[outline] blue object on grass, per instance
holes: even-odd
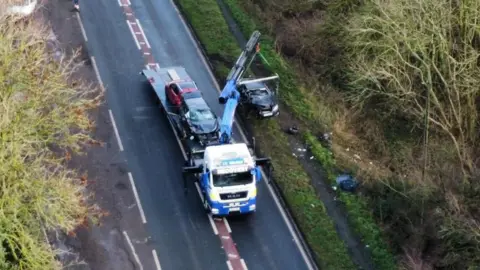
[[[337,184],[342,190],[350,192],[354,192],[358,186],[359,184],[355,178],[350,175],[346,174],[342,174],[342,175],[337,176],[336,181]]]

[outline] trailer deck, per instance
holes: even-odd
[[[203,154],[206,146],[202,145],[198,141],[187,138],[181,139],[179,134],[181,127],[180,117],[177,112],[175,106],[170,103],[166,95],[166,86],[171,83],[177,81],[193,81],[183,67],[175,66],[176,67],[162,68],[156,71],[152,69],[146,69],[141,72],[146,77],[157,97],[161,108],[165,113],[177,137],[180,138],[187,151],[192,154],[195,160],[203,158]]]

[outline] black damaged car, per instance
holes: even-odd
[[[239,85],[237,89],[240,93],[241,97],[241,103],[245,108],[248,113],[254,112],[259,118],[265,118],[274,117],[279,114],[279,110],[277,96],[277,88],[273,91],[267,84],[260,82],[249,82],[244,84]]]
[[[202,97],[196,97],[182,100],[179,112],[182,120],[182,137],[185,138],[196,139],[200,144],[206,145],[210,142],[218,140],[219,124],[219,119],[211,109]]]

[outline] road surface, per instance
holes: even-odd
[[[218,89],[193,40],[190,36],[172,2],[168,0],[141,0],[103,1],[83,0],[81,8],[81,19],[89,53],[94,59],[94,64],[107,91],[107,102],[115,122],[114,126],[120,148],[124,153],[140,201],[143,215],[162,269],[227,269],[227,255],[208,217],[204,212],[199,198],[192,183],[189,188],[192,192],[184,196],[181,169],[184,159],[176,139],[166,119],[155,105],[152,91],[139,73],[145,66],[145,54],[140,50],[127,21],[128,16],[134,16],[141,25],[142,33],[151,47],[151,56],[161,68],[176,65],[184,66],[203,92],[206,100],[215,112],[221,116],[222,106],[218,104]],[[229,219],[228,223],[231,230],[231,236],[241,257],[250,269],[309,269],[267,185],[263,182],[259,187],[257,207],[257,213],[250,217]],[[241,132],[235,128],[234,132],[236,141],[241,141]],[[126,14],[123,5],[128,6],[134,14]]]

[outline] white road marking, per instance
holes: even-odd
[[[230,258],[235,259],[239,257],[235,254],[228,253],[227,256]]]
[[[287,225],[288,229],[293,237],[296,245],[309,269],[315,269],[312,265],[307,255],[296,234],[290,221],[287,217],[285,211],[282,207],[276,194],[271,186],[264,181],[270,193],[274,200],[276,205],[279,210],[284,221]],[[191,32],[183,17],[179,11],[177,6],[173,0],[170,0],[171,4],[175,7],[177,13],[182,23],[192,42],[196,48],[197,52],[209,73],[212,80],[216,87],[218,92],[222,92],[221,91],[220,87],[207,62],[204,56]],[[240,126],[236,120],[234,125],[236,125],[244,142],[248,142],[245,134]],[[266,176],[262,168],[262,175],[266,180]]]
[[[150,55],[150,53],[146,52],[142,53],[145,55]]]
[[[122,0],[117,0],[120,7],[121,7],[128,6],[124,4],[120,1]]]
[[[143,270],[143,266],[140,261],[138,256],[130,239],[126,231],[123,231],[123,234],[126,239],[128,244],[135,259],[138,265],[140,270]]]
[[[157,72],[160,68],[159,64],[157,63],[155,63],[157,70]]]
[[[127,0],[127,4],[130,5],[131,5],[131,4],[130,0]]]
[[[213,230],[215,235],[218,235],[218,229],[217,229],[212,217],[211,214],[207,214],[208,218]],[[201,199],[202,204],[204,200],[204,197],[199,186],[198,182],[196,182],[194,183],[197,191]]]
[[[240,261],[244,269],[244,270],[248,270],[248,268],[244,260],[245,259],[241,259]]]
[[[111,120],[114,131],[120,151],[124,151],[123,145],[118,131],[114,117],[112,112],[109,108],[109,113]]]
[[[105,88],[99,72],[95,59],[92,55],[91,57],[91,62],[98,81],[100,85],[102,91],[105,91]]]
[[[229,260],[225,263],[227,263],[227,266],[229,270],[233,270],[233,266],[232,266],[230,261]]]
[[[150,64],[148,64],[147,66],[146,64],[146,69],[148,70],[152,69],[150,67]]]
[[[136,20],[137,24],[140,29],[141,33],[143,36],[145,40],[146,44],[149,49],[151,48],[150,43],[148,41],[147,37],[144,32],[143,28],[139,20],[137,18]]]
[[[130,21],[126,20],[128,26],[130,30],[136,44],[138,49],[139,49],[140,51],[141,47],[133,29],[130,23]]]
[[[211,214],[207,214],[208,218],[213,230],[215,235],[218,235],[218,229],[217,229],[212,217]]]
[[[76,13],[76,16],[81,29],[82,34],[85,41],[88,42],[88,40],[83,24],[80,17],[79,13]]]
[[[229,233],[232,233],[232,231],[228,222],[226,218],[224,216],[223,218],[223,222],[224,222]]]
[[[144,224],[147,223],[146,218],[144,213],[143,208],[140,201],[136,187],[134,183],[133,177],[131,173],[132,172],[128,172],[128,176],[131,184],[134,195],[135,198],[138,206],[142,221]]]
[[[153,248],[152,253],[155,263],[157,270],[161,270],[161,266],[159,261],[157,253],[155,249],[154,250]]]

